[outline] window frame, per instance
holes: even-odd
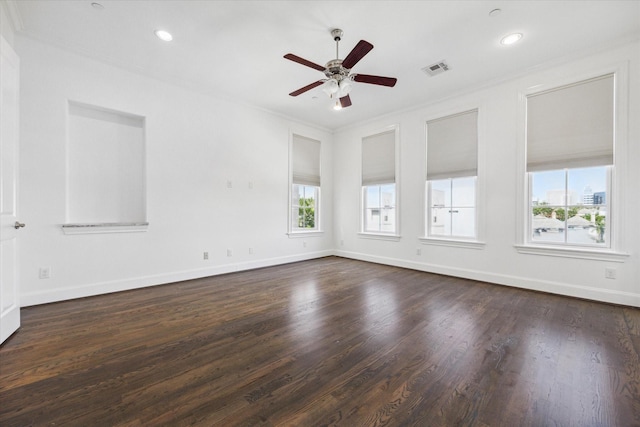
[[[426,237],[430,239],[442,239],[458,241],[458,240],[471,241],[476,241],[478,234],[478,199],[477,195],[478,189],[478,177],[477,176],[444,178],[435,180],[426,180],[426,208],[425,223]],[[432,225],[433,213],[432,198],[433,194],[432,189],[432,183],[435,181],[443,181],[448,180],[451,186],[451,199],[449,205],[442,206],[444,209],[449,208],[453,210],[457,208],[467,208],[470,206],[458,206],[453,204],[453,180],[468,179],[473,179],[474,197],[474,202],[472,207],[474,210],[474,236],[466,236],[451,234],[436,234],[432,233]]]
[[[401,237],[400,230],[400,148],[400,132],[398,123],[381,128],[378,128],[367,133],[360,138],[360,175],[359,220],[359,231],[358,236],[364,238],[383,240],[399,241]],[[363,141],[367,138],[390,132],[394,133],[394,166],[395,182],[377,183],[376,186],[395,184],[395,223],[394,232],[370,231],[365,231],[366,203],[365,193],[367,187],[371,187],[372,185],[367,186],[362,184],[362,153]]]
[[[293,183],[292,181],[291,188],[290,213],[290,224],[291,232],[296,234],[303,233],[312,233],[320,231],[319,213],[320,199],[321,187],[312,185]],[[295,186],[313,189],[314,195],[314,228],[301,228],[293,224],[299,220],[299,215],[295,216],[294,217],[293,210],[306,209],[298,203],[294,203],[294,196],[297,194],[293,191]],[[304,193],[306,197],[306,191]]]
[[[448,108],[440,109],[435,113],[423,118],[423,162],[425,168],[423,181],[422,202],[423,215],[422,226],[422,236],[418,239],[421,244],[464,248],[481,250],[485,248],[484,233],[485,213],[486,209],[484,192],[485,184],[484,172],[485,168],[485,142],[486,128],[485,117],[486,105],[484,100],[475,98],[461,104],[455,104]],[[477,173],[475,177],[475,222],[476,234],[474,238],[454,236],[429,235],[429,225],[431,220],[430,209],[430,186],[426,171],[427,159],[428,129],[428,123],[432,121],[466,113],[466,112],[477,111]]]
[[[324,233],[322,216],[322,164],[322,160],[324,153],[324,144],[322,140],[319,136],[308,133],[310,132],[299,131],[295,129],[289,130],[288,153],[288,200],[287,205],[288,209],[287,218],[287,234],[289,238],[321,237]],[[293,178],[293,154],[294,140],[296,136],[318,142],[320,144],[319,159],[319,163],[320,185],[318,186],[307,184],[294,183]],[[294,221],[297,221],[298,217],[293,215],[293,207],[294,185],[302,185],[316,188],[317,196],[315,203],[315,229],[301,229],[294,226]]]
[[[567,73],[561,77],[550,79],[544,83],[533,81],[518,92],[518,114],[517,123],[518,133],[517,156],[517,174],[516,221],[517,225],[515,250],[522,254],[583,259],[623,263],[630,256],[625,251],[625,235],[622,231],[626,225],[622,207],[623,184],[627,175],[626,155],[628,144],[628,72],[629,65],[626,61],[605,66],[578,74]],[[539,242],[531,243],[528,238],[530,224],[529,215],[530,178],[527,169],[527,148],[526,143],[527,121],[527,96],[572,85],[612,73],[614,80],[614,162],[610,167],[608,215],[608,228],[610,244],[607,248],[601,247],[566,245],[553,245]]]
[[[528,192],[527,223],[526,244],[535,246],[540,245],[552,248],[567,248],[593,250],[611,250],[611,229],[608,219],[605,230],[605,245],[570,243],[566,242],[566,230],[568,226],[565,227],[563,242],[543,241],[535,241],[531,236],[533,216],[528,214],[533,210],[533,183],[532,174],[537,172],[527,172],[527,182]],[[569,174],[571,170],[585,169],[583,168],[564,168],[550,170],[547,172],[558,171],[563,171],[564,175],[564,197],[565,202],[563,206],[557,205],[549,205],[551,208],[555,206],[564,208],[566,213],[569,207],[583,205],[581,204],[570,205],[566,202],[568,190]],[[613,172],[613,165],[605,166],[606,170],[606,189],[607,199],[605,205],[608,218],[611,212],[611,206],[612,202],[611,193],[611,180]]]
[[[393,235],[397,235],[396,230],[397,232],[397,184],[394,182],[388,182],[386,183],[381,183],[369,185],[363,185],[361,189],[362,193],[362,201],[363,205],[362,216],[362,233],[368,234]],[[371,188],[378,187],[378,193],[379,201],[377,208],[381,211],[386,207],[381,203],[382,197],[382,187],[392,185],[394,186],[394,203],[393,208],[395,212],[394,219],[394,231],[388,232],[379,230],[368,230],[365,228],[368,220],[366,220],[369,207],[367,197],[368,190]],[[382,228],[382,223],[380,220],[380,228]]]

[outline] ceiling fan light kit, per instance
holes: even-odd
[[[357,82],[377,85],[391,87],[395,86],[397,79],[395,78],[351,73],[351,69],[367,54],[373,49],[373,45],[365,40],[361,40],[344,59],[339,59],[339,44],[344,32],[340,29],[332,29],[331,34],[336,44],[336,59],[330,60],[324,67],[290,53],[284,55],[284,58],[317,70],[323,72],[326,79],[319,80],[288,94],[294,97],[306,92],[318,86],[323,85],[322,90],[332,99],[337,99],[333,109],[338,110],[352,105],[350,97],[350,93],[352,89],[352,82]]]

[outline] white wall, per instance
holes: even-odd
[[[530,75],[341,130],[335,134],[223,99],[217,99],[128,72],[16,35],[14,45],[21,59],[21,220],[27,223],[20,246],[21,304],[30,305],[293,261],[331,254],[569,295],[640,306],[640,224],[637,219],[640,208],[640,142],[640,62],[637,43],[551,67],[540,67]],[[530,86],[580,78],[605,64],[617,66],[628,64],[629,90],[625,152],[615,154],[623,160],[618,170],[620,209],[619,216],[625,226],[621,238],[624,263],[523,254],[516,250],[522,194],[522,116],[518,96]],[[71,100],[146,117],[148,232],[136,233],[64,235],[61,228],[66,216],[66,184],[67,104]],[[425,120],[479,107],[481,157],[479,171],[482,249],[473,249],[420,244],[419,237],[423,236]],[[399,124],[400,146],[399,195],[401,240],[395,242],[359,238],[360,138]],[[288,238],[288,144],[290,132],[322,141],[323,202],[322,221],[326,233],[320,237]],[[38,279],[40,267],[51,268],[51,279]],[[604,268],[616,268],[617,279],[604,279]],[[209,260],[203,260],[203,251],[209,252]]]
[[[20,202],[21,220],[27,224],[20,243],[21,302],[23,306],[126,289],[299,260],[330,254],[333,247],[332,218],[332,134],[307,125],[291,122],[272,114],[222,99],[216,99],[135,74],[16,35],[14,44],[21,59],[21,93]],[[61,228],[66,218],[66,189],[67,105],[69,100],[146,117],[147,195],[147,218],[149,224],[148,232],[74,235],[64,235]],[[287,236],[289,158],[288,149],[290,131],[322,141],[322,224],[327,231],[323,236],[292,239]],[[51,268],[51,278],[39,279],[40,267]],[[209,252],[209,260],[203,260],[204,251]],[[233,257],[227,257],[227,249],[232,249]]]
[[[527,75],[467,94],[425,105],[417,109],[387,116],[338,131],[334,136],[334,182],[339,183],[334,190],[334,217],[337,254],[342,256],[538,290],[636,306],[640,306],[640,177],[640,104],[640,44],[634,43],[560,64],[539,67]],[[618,223],[623,229],[617,229],[619,246],[615,250],[626,253],[614,261],[527,254],[518,252],[514,245],[520,244],[524,194],[524,118],[521,96],[526,90],[537,85],[558,85],[574,81],[611,68],[623,69],[622,80],[628,80],[628,100],[621,99],[621,117],[628,116],[628,122],[623,120],[618,135],[616,180],[618,184]],[[479,179],[480,239],[486,243],[481,249],[422,244],[418,239],[424,235],[425,121],[479,107]],[[367,239],[359,236],[360,160],[361,138],[387,126],[396,124],[400,127],[399,215],[401,240],[397,241]],[[605,279],[604,268],[616,268],[617,279]]]

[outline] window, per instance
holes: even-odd
[[[477,109],[427,122],[427,188],[426,231],[428,237],[477,239],[476,214],[477,161]]]
[[[609,176],[609,168],[604,166],[588,168],[577,168],[536,172],[530,173],[531,189],[531,203],[530,210],[531,232],[531,241],[538,243],[561,243],[575,245],[590,245],[607,246],[609,235],[606,225],[608,208],[607,199]]]
[[[292,178],[290,207],[291,211],[290,218],[290,232],[316,231],[320,229],[319,222],[320,176],[320,142],[294,134],[292,138]]]
[[[369,232],[394,233],[396,220],[395,198],[395,184],[383,184],[381,185],[372,185],[364,187],[365,212],[364,225],[364,231]]]
[[[292,230],[296,231],[317,230],[317,214],[316,203],[318,199],[319,187],[316,186],[293,184],[292,197],[291,203],[292,209],[292,218],[293,222],[292,226]]]
[[[363,138],[362,143],[362,198],[363,214],[362,229],[363,233],[384,234],[389,234],[393,235],[397,233],[397,204],[396,189],[395,152],[396,132],[393,130]]]
[[[611,177],[613,168],[614,124],[614,75],[607,75],[574,84],[527,96],[527,175],[529,192],[528,219],[528,242],[549,245],[611,247],[610,229]]]

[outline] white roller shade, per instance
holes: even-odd
[[[527,96],[527,171],[537,171],[568,168],[613,165],[614,109],[614,75],[608,75],[537,94]]]
[[[293,180],[293,184],[320,186],[320,142],[312,139],[307,138],[294,134],[292,142],[292,158]]]
[[[363,138],[362,141],[362,186],[395,182],[395,131],[391,131],[382,133]]]
[[[427,122],[427,180],[473,176],[477,176],[477,119],[478,113],[476,109]]]

